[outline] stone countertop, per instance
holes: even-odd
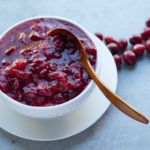
[[[6,29],[12,25],[26,18],[37,16],[49,15],[66,17],[79,23],[92,32],[100,31],[104,33],[104,35],[112,35],[118,39],[123,37],[127,38],[134,33],[140,33],[144,27],[146,18],[150,16],[150,4],[149,0],[112,0],[92,0],[94,1],[86,0],[79,1],[75,0],[31,0],[33,1],[25,0],[0,0],[0,35]],[[85,131],[77,135],[67,139],[51,142],[38,142],[27,140],[11,135],[0,129],[0,150],[5,150],[54,150],[100,150],[148,150],[150,146],[150,129],[149,125],[144,125],[132,120],[121,113],[111,105],[109,109],[97,123]],[[150,116],[150,72],[148,69],[150,65],[150,56],[145,53],[145,56],[138,60],[137,64],[133,67],[129,67],[124,64],[118,72],[119,76],[117,93],[128,102],[134,106],[147,116]]]

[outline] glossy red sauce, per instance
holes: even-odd
[[[92,41],[88,38],[86,34],[73,24],[67,22],[54,19],[46,19],[40,18],[26,21],[16,26],[7,32],[0,40],[0,89],[9,96],[15,100],[28,105],[35,106],[50,106],[60,104],[70,100],[80,94],[85,88],[90,80],[88,75],[83,68],[79,60],[79,52],[76,47],[73,41],[68,40],[62,35],[58,34],[51,36],[49,34],[50,29],[60,27],[65,28],[73,32],[81,41],[86,50],[91,64],[95,68],[96,60],[96,50]]]

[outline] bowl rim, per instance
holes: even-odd
[[[0,90],[0,96],[6,99],[11,103],[16,104],[14,105],[18,105],[18,107],[22,107],[32,110],[30,109],[35,110],[45,110],[43,111],[48,110],[58,109],[67,105],[69,105],[75,101],[80,100],[80,96],[81,98],[92,86],[94,82],[92,79],[89,83],[81,93],[72,99],[71,99],[68,101],[64,103],[52,106],[32,106],[24,104],[13,99],[6,94]],[[96,48],[97,52],[96,71],[95,69],[95,71],[97,74],[100,70],[100,64],[101,64],[100,59],[99,61],[100,56],[98,51],[97,48],[97,47],[94,42],[93,42],[89,33],[86,29],[76,22],[70,19],[64,17],[56,16],[37,16],[33,17],[29,17],[31,18],[24,19],[18,22],[11,26],[7,29],[0,35],[0,39],[9,31],[16,26],[27,21],[29,21],[35,19],[46,18],[50,18],[62,21],[68,22],[76,26],[86,34],[93,43]],[[99,64],[98,62],[99,62],[100,62]]]

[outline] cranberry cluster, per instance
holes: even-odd
[[[139,57],[143,56],[145,50],[145,48],[150,55],[150,23],[150,19],[149,17],[146,21],[146,26],[140,34],[134,34],[129,38],[129,42],[130,42],[132,46],[132,50],[127,50],[128,43],[126,39],[122,38],[121,39],[117,41],[114,37],[110,36],[105,36],[104,38],[102,33],[95,33],[95,34],[100,40],[105,41],[105,43],[112,54],[116,63],[117,67],[120,67],[122,63],[121,53],[124,53],[122,54],[124,62],[129,65],[134,65],[136,63],[137,59],[137,57]]]

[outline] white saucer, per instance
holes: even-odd
[[[49,141],[61,139],[72,136],[86,129],[95,123],[103,114],[108,108],[110,104],[110,103],[103,95],[100,90],[96,87],[95,89],[86,102],[81,105],[81,106],[71,113],[63,117],[62,117],[55,119],[39,120],[41,119],[34,119],[23,116],[12,110],[4,104],[2,100],[0,100],[0,127],[6,131],[14,135],[27,139],[43,141]],[[105,83],[114,91],[116,90],[117,82],[117,72],[115,63],[112,56],[108,50],[100,40],[93,36],[97,43],[101,44],[101,55],[102,53],[101,60],[102,58],[101,65],[101,76],[103,79],[104,83]]]

